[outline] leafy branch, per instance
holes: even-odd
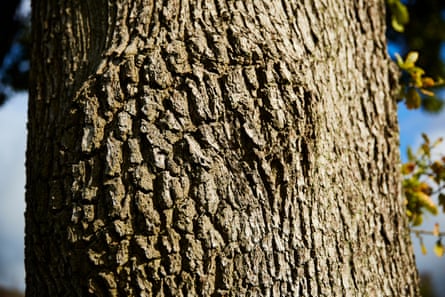
[[[433,230],[432,231],[424,230],[412,230],[412,231],[416,236],[419,240],[419,242],[421,249],[422,254],[425,255],[427,254],[427,249],[425,244],[424,243],[423,239],[422,234],[427,235],[432,235],[438,237],[437,241],[435,243],[433,250],[435,254],[439,257],[441,257],[444,255],[445,251],[444,245],[442,243],[442,237],[445,236],[445,232],[440,232],[439,229],[439,225],[440,224],[436,223]]]
[[[439,205],[445,214],[445,157],[443,157],[433,160],[431,151],[435,148],[443,141],[441,137],[432,143],[426,134],[422,134],[423,142],[415,154],[410,147],[407,152],[408,158],[408,162],[402,165],[401,169],[403,177],[403,194],[405,198],[406,212],[412,227],[421,225],[425,211],[437,216]],[[421,107],[422,103],[422,97],[427,102],[427,98],[434,99],[434,88],[445,86],[445,81],[439,77],[436,81],[431,77],[425,75],[425,70],[416,64],[419,57],[419,53],[415,51],[410,51],[404,59],[396,53],[396,61],[402,74],[400,82],[399,102],[404,100],[408,109],[417,109]],[[386,0],[391,14],[391,24],[393,29],[398,32],[404,32],[405,26],[409,21],[409,13],[407,7],[399,0]],[[442,243],[442,237],[445,236],[445,232],[440,232],[438,223],[436,223],[433,230],[418,230],[411,228],[411,232],[419,239],[422,253],[426,255],[427,251],[422,235],[432,235],[438,238],[434,246],[433,252],[440,257],[445,254],[445,249]],[[437,205],[431,197],[435,195],[439,196]],[[435,100],[428,100],[432,102]]]
[[[407,7],[399,0],[387,0],[387,2],[391,15],[391,24],[394,30],[398,32],[403,32],[404,30],[405,25],[409,22],[409,15]]]
[[[405,98],[405,103],[408,109],[416,109],[420,108],[422,100],[422,95],[432,97],[435,95],[433,89],[439,87],[444,86],[445,81],[441,78],[435,80],[429,76],[425,76],[425,71],[420,67],[415,64],[419,57],[418,52],[410,51],[404,61],[400,55],[396,54],[396,61],[402,73],[401,87],[399,95],[399,99],[402,100]]]
[[[407,153],[408,161],[402,165],[401,169],[403,177],[402,184],[406,207],[406,212],[412,227],[421,225],[423,221],[423,217],[426,212],[437,215],[440,206],[445,213],[445,155],[434,159],[432,152],[443,140],[441,137],[432,143],[426,134],[422,134],[423,142],[415,154],[409,147]],[[444,255],[445,251],[442,241],[442,237],[445,236],[445,232],[439,232],[439,224],[436,223],[433,230],[418,230],[411,228],[411,232],[414,233],[420,242],[422,253],[426,254],[426,249],[421,235],[429,235],[436,236],[438,239],[433,249],[435,254],[440,257]],[[431,198],[435,195],[439,198],[437,203]]]
[[[439,145],[444,140],[440,138],[432,143],[426,134],[422,134],[423,142],[415,154],[410,147],[407,152],[408,162],[402,164],[402,170],[403,179],[402,183],[408,217],[412,225],[415,226],[422,224],[424,210],[434,215],[438,215],[438,205],[443,207],[443,212],[445,212],[445,195],[443,192],[445,189],[445,157],[433,160],[431,151]],[[430,196],[438,194],[439,201],[437,206]]]

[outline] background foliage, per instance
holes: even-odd
[[[437,82],[442,78],[445,78],[445,43],[445,1],[441,0],[409,0],[405,1],[397,0],[387,0],[389,13],[388,15],[388,32],[387,36],[390,43],[400,49],[400,53],[403,57],[411,51],[420,53],[416,65],[429,75],[427,76]],[[443,93],[439,92],[438,87],[443,87],[442,82],[434,87],[435,91],[433,95],[421,94],[421,107],[426,111],[436,113],[442,111],[444,100]],[[406,85],[410,79],[405,71],[402,76],[402,80]]]
[[[28,86],[29,57],[30,41],[30,23],[29,16],[23,15],[16,13],[21,3],[21,0],[9,0],[0,2],[0,105],[2,105],[13,90],[26,90]]]

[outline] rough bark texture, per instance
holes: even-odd
[[[391,97],[390,74],[385,42],[384,1],[349,0],[285,1],[104,0],[34,1],[33,6],[33,53],[27,162],[26,263],[28,296],[376,296],[417,296],[417,277],[401,197],[398,168],[398,133],[395,102]]]

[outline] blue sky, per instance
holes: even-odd
[[[15,93],[0,109],[0,137],[1,141],[0,148],[0,225],[0,286],[19,289],[24,290],[24,213],[25,205],[24,198],[25,176],[26,123],[27,113],[27,92]],[[23,0],[17,13],[21,16],[29,15],[30,9],[30,0]]]
[[[22,289],[24,288],[24,267],[23,263],[24,235],[24,209],[25,205],[24,201],[25,167],[24,162],[25,160],[27,93],[22,93],[15,95],[0,108],[0,137],[1,141],[0,150],[0,247],[0,285]]]

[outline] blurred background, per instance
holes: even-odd
[[[24,214],[25,160],[26,140],[27,96],[29,61],[30,0],[10,0],[0,3],[0,212],[0,297],[13,296],[22,296],[25,287],[24,256]],[[409,11],[410,20],[402,34],[388,28],[389,54],[394,57],[396,52],[403,56],[410,50],[416,50],[421,54],[418,63],[432,78],[445,77],[445,1],[441,0],[403,1]],[[417,149],[422,142],[421,133],[427,133],[432,141],[445,135],[445,113],[442,109],[445,96],[444,89],[436,89],[434,97],[422,97],[422,108],[415,110],[408,110],[403,103],[399,103],[399,115],[401,139],[400,144],[402,159],[406,161],[406,151],[408,146]],[[433,252],[433,247],[438,237],[424,235],[423,240],[428,252],[425,256],[421,252],[419,239],[412,235],[417,265],[422,277],[422,289],[424,297],[438,297],[445,296],[445,257],[438,258]],[[445,215],[440,211],[438,216],[426,215],[420,229],[433,230],[434,224],[439,223],[445,230]],[[435,151],[436,156],[445,155],[445,145],[441,144]]]

